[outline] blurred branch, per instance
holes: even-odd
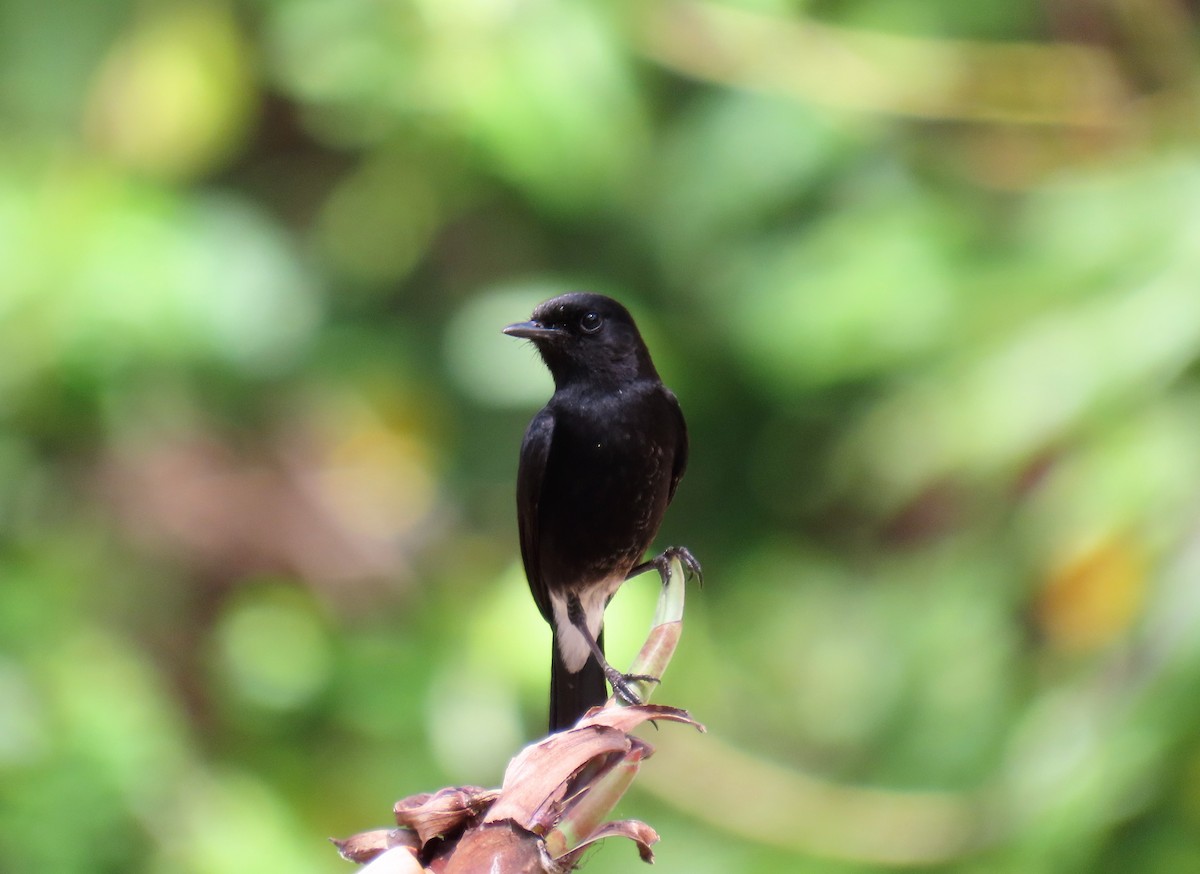
[[[710,82],[785,94],[808,102],[844,109],[926,119],[1109,129],[1124,125],[1124,109],[1132,97],[1109,51],[1075,44],[996,43],[904,36],[857,30],[799,18],[787,19],[700,0],[669,0],[636,7],[634,39],[651,59],[680,74]]]
[[[686,738],[681,738],[644,785],[647,790],[716,829],[797,852],[862,863],[893,865],[932,865],[948,862],[992,844],[994,838],[981,793],[900,790],[843,784],[815,776],[753,754],[708,736],[702,753]],[[706,766],[701,772],[693,765],[702,754]]]
[[[1107,0],[1142,68],[1151,73],[1157,84],[1166,85],[1185,81],[1191,83],[1194,92],[1200,67],[1195,50],[1196,27],[1183,0]]]
[[[1195,690],[1200,679],[1200,591],[1194,583],[1200,574],[1200,518],[1193,509],[1189,530],[1156,586],[1140,627],[1124,644],[1113,645],[1086,670],[1034,697],[1015,726],[1003,758],[978,786],[957,791],[904,790],[838,783],[743,750],[717,736],[706,736],[702,751],[689,736],[680,737],[643,781],[642,788],[718,830],[794,852],[859,864],[901,866],[942,865],[1006,846],[1029,846],[1045,839],[1049,830],[1066,844],[1086,845],[1114,823],[1127,821],[1157,773],[1169,771],[1172,752],[1194,734]],[[692,764],[702,755],[706,767],[701,773]]]
[[[650,847],[659,837],[648,825],[635,821],[604,822],[654,749],[630,732],[647,720],[678,721],[704,729],[682,710],[646,704],[625,707],[615,695],[605,705],[586,714],[574,728],[559,732],[525,748],[509,764],[500,790],[458,786],[402,799],[393,809],[399,828],[368,831],[334,843],[345,859],[368,864],[364,870],[376,874],[491,871],[506,874],[567,871],[576,867],[583,849],[606,837],[621,836],[634,841],[644,862],[654,859]],[[672,559],[650,634],[634,662],[634,673],[662,676],[680,636],[683,605],[684,574],[678,558]],[[646,681],[640,691],[647,697],[654,684]]]

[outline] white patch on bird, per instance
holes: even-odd
[[[550,595],[558,638],[558,647],[564,663],[568,670],[574,673],[582,669],[591,652],[582,634],[570,622],[565,594],[551,590]],[[586,625],[594,640],[598,636],[603,626],[604,611],[608,601],[624,581],[624,575],[618,575],[588,586],[582,593],[579,600],[586,620]]]

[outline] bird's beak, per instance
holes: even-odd
[[[546,326],[537,321],[528,321],[509,325],[502,330],[507,335],[534,341],[551,340],[556,339],[561,333],[561,329]]]

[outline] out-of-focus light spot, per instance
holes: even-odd
[[[1109,642],[1127,629],[1139,613],[1147,581],[1146,569],[1137,544],[1124,537],[1110,537],[1061,561],[1051,572],[1037,601],[1036,614],[1039,625],[1053,643],[1068,650],[1086,651]]]
[[[874,734],[896,700],[903,674],[895,660],[889,660],[888,649],[868,628],[842,627],[832,623],[825,626],[824,633],[815,635],[806,642],[801,659],[794,667],[798,674],[799,692],[793,703],[807,736],[821,744],[852,745],[863,743]]]
[[[649,229],[661,239],[660,249],[666,262],[675,266],[683,276],[690,276],[697,263],[732,237],[768,223],[815,183],[817,174],[833,159],[845,156],[845,145],[834,132],[832,121],[806,104],[754,91],[717,90],[698,94],[669,129],[652,182],[658,214]],[[755,142],[756,149],[745,149],[746,142]]]
[[[1063,689],[1045,695],[1032,706],[1016,728],[1012,752],[1008,758],[1009,785],[1014,798],[1008,807],[1020,816],[1033,817],[1045,816],[1048,808],[1057,807],[1088,796],[1097,799],[1106,795],[1103,789],[1105,779],[1103,755],[1099,742],[1101,727],[1097,723],[1094,703],[1087,694],[1076,689]]]
[[[322,242],[335,263],[353,277],[374,282],[385,282],[403,277],[424,253],[431,236],[439,224],[441,208],[433,183],[427,174],[427,163],[411,160],[405,155],[383,153],[370,159],[340,184],[325,205],[320,224]]]
[[[127,382],[129,368],[215,358],[247,371],[272,374],[292,362],[319,323],[318,299],[313,281],[301,268],[290,239],[262,213],[232,198],[196,195],[186,202],[164,187],[126,180],[102,164],[67,159],[0,169],[0,237],[10,243],[0,265],[0,346],[8,352],[9,364],[0,374],[0,398],[54,368],[80,367],[94,380],[119,372]]]
[[[45,750],[46,730],[42,703],[38,698],[24,671],[11,661],[0,661],[0,765],[7,764],[20,765],[39,757]]]
[[[821,557],[785,549],[766,549],[753,556],[736,574],[736,579],[753,583],[757,594],[754,607],[743,616],[741,606],[715,622],[735,628],[752,621],[757,633],[734,644],[741,649],[733,655],[749,668],[748,688],[768,690],[781,701],[774,728],[787,737],[801,737],[827,747],[854,747],[877,735],[900,702],[911,663],[897,635],[890,631],[882,606],[842,569]]]
[[[504,764],[525,740],[517,707],[515,689],[504,677],[478,670],[472,665],[460,663],[446,669],[432,686],[428,715],[430,747],[439,765],[452,779],[475,782],[484,781],[489,774],[496,781],[501,775]]]
[[[503,177],[551,210],[566,212],[588,210],[628,189],[636,159],[647,142],[644,114],[630,67],[630,56],[605,14],[584,4],[521,3],[509,16],[504,8],[472,11],[462,23],[447,16],[428,42],[429,53],[422,64],[427,93]]]
[[[286,236],[262,215],[234,201],[216,198],[204,202],[194,219],[194,234],[185,227],[174,278],[181,287],[180,294],[184,299],[182,317],[208,333],[218,354],[234,363],[258,372],[271,372],[287,365],[304,347],[321,320],[317,289],[301,268]]]
[[[378,111],[381,103],[387,104],[406,94],[411,81],[401,84],[396,78],[412,72],[410,53],[416,46],[412,27],[403,5],[378,3],[373,0],[295,0],[291,2],[271,4],[262,11],[267,17],[267,54],[276,79],[285,82],[288,88],[311,106],[326,104],[363,104]],[[355,127],[368,122],[343,111],[341,128],[352,122]],[[330,131],[334,140],[345,140],[345,132]]]
[[[360,532],[381,537],[408,530],[421,519],[432,504],[433,482],[430,473],[406,446],[392,439],[392,435],[382,431],[372,434],[358,434],[354,440],[360,450],[368,454],[350,463],[333,465],[321,472],[321,477],[330,497],[339,510],[341,521]]]
[[[170,178],[191,176],[209,169],[233,152],[248,130],[256,97],[247,52],[229,9],[220,4],[191,4],[160,7],[118,42],[101,69],[87,109],[88,134],[102,149],[128,165]]]
[[[437,27],[450,28],[493,26],[501,24],[520,11],[522,6],[531,5],[521,0],[419,0],[415,5],[419,8],[423,17],[431,24]]]
[[[253,776],[236,773],[213,773],[196,771],[181,785],[168,840],[160,843],[166,852],[176,854],[162,859],[151,870],[179,870],[183,868],[201,874],[238,871],[253,871],[262,874],[317,874],[330,869],[316,861],[318,857],[304,848],[304,829],[277,792]]]
[[[766,386],[790,395],[799,389],[856,379],[890,369],[930,348],[942,335],[954,313],[954,300],[947,281],[948,269],[934,242],[938,228],[914,203],[901,199],[885,208],[854,212],[801,235],[755,243],[742,251],[727,275],[713,286],[712,303],[728,323],[733,350],[760,374]],[[859,249],[864,233],[874,241],[871,257],[862,257]],[[737,307],[727,306],[735,298]]]
[[[286,711],[301,708],[324,688],[330,676],[331,660],[328,637],[312,604],[301,592],[280,586],[254,586],[240,593],[223,616],[216,631],[218,667],[238,697],[268,710]]]
[[[505,286],[489,290],[471,299],[453,317],[447,329],[444,347],[449,370],[458,388],[465,394],[481,404],[496,407],[532,407],[545,402],[553,391],[552,380],[530,342],[503,335],[502,330],[507,324],[528,320],[533,309],[539,302],[571,289],[548,281],[534,281],[526,284]]]
[[[477,597],[462,605],[459,619],[464,631],[458,657],[444,668],[433,688],[428,710],[431,743],[440,766],[453,775],[478,783],[481,773],[498,775],[503,763],[526,741],[517,702],[532,698],[536,703],[536,724],[543,724],[549,676],[550,632],[530,598],[521,563],[515,561]]]
[[[326,416],[332,431],[326,435],[330,445],[322,466],[316,474],[344,524],[371,537],[385,540],[401,536],[419,523],[433,507],[438,492],[431,448],[420,433],[387,423],[364,404],[345,398],[327,407],[327,413],[337,412],[337,416]]]
[[[1196,354],[1200,341],[1200,298],[1193,286],[1194,265],[1185,264],[1140,286],[1044,316],[1001,345],[949,370],[939,379],[929,379],[901,391],[881,403],[846,444],[866,463],[866,480],[874,485],[870,499],[881,505],[900,503],[932,481],[966,471],[988,474],[1018,463],[1105,406],[1120,402],[1176,376]]]
[[[469,643],[467,656],[477,665],[484,665],[509,677],[531,678],[539,685],[545,681],[550,649],[550,631],[532,601],[522,565],[518,562],[511,563],[483,598],[475,600],[469,617],[470,631],[466,636]]]
[[[660,580],[656,572],[650,572],[632,580],[622,586],[605,610],[605,644],[606,652],[612,664],[625,671],[645,642],[651,628],[661,588]],[[548,664],[549,654],[548,650],[542,657]]]
[[[129,647],[127,642],[98,628],[86,627],[76,629],[51,656],[47,672],[51,717],[71,748],[96,765],[129,802],[145,807],[161,800],[164,786],[172,783],[186,765],[188,754],[185,726],[174,707],[176,703],[146,654]]]

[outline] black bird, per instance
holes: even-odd
[[[553,376],[556,390],[547,404],[530,422],[521,450],[517,482],[517,505],[522,559],[533,598],[553,632],[549,730],[571,727],[588,708],[606,700],[605,677],[620,697],[631,703],[637,700],[629,679],[609,665],[603,654],[603,613],[608,602],[625,579],[655,567],[665,577],[669,557],[678,555],[691,573],[699,574],[699,565],[686,549],[672,548],[650,561],[642,562],[684,472],[688,454],[688,432],[676,396],[663,385],[632,317],[619,302],[595,293],[569,293],[539,304],[529,321],[506,326],[504,333],[532,341]]]

